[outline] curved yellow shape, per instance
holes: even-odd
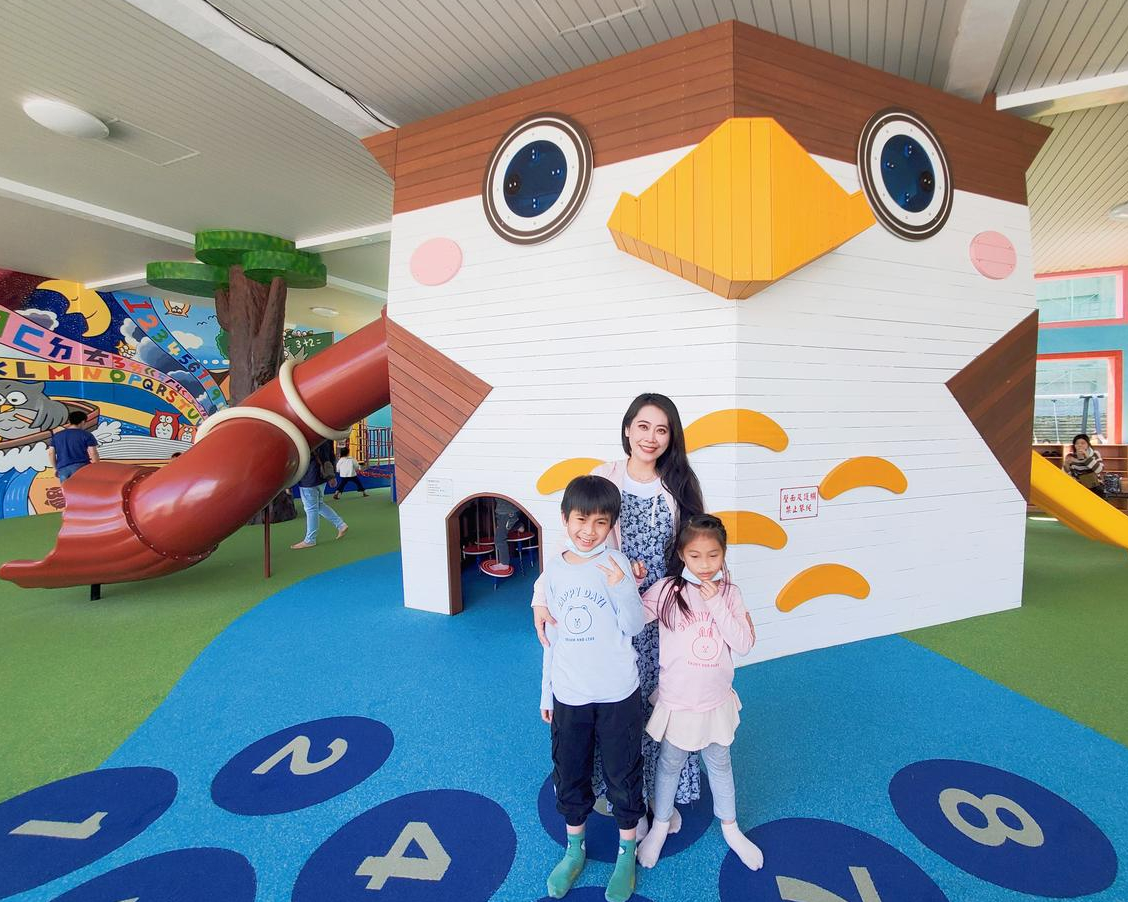
[[[65,280],[49,280],[39,284],[37,288],[56,292],[68,299],[67,314],[79,313],[88,321],[84,336],[93,337],[104,334],[111,325],[112,315],[105,301],[96,291],[86,288],[79,283]]]
[[[760,545],[777,550],[782,549],[787,544],[788,538],[783,528],[776,522],[765,516],[751,511],[740,510],[715,512],[712,515],[722,520],[726,529],[729,544]]]
[[[640,195],[622,194],[607,224],[617,248],[728,299],[745,299],[837,247],[876,222],[862,191],[847,193],[795,139],[772,118],[737,118],[726,120]]]
[[[783,451],[788,445],[789,439],[782,427],[768,416],[753,410],[733,408],[713,412],[698,419],[685,428],[685,437],[687,452],[692,452],[701,448],[728,443],[743,443],[763,446],[777,452]]]
[[[804,570],[791,579],[782,589],[776,599],[776,608],[782,612],[790,612],[800,605],[816,597],[833,594],[847,595],[859,599],[865,599],[870,594],[870,585],[861,574],[849,567],[838,564],[820,564]]]
[[[571,458],[555,464],[543,472],[536,483],[537,491],[541,494],[546,495],[563,490],[572,479],[578,476],[590,474],[593,469],[605,461],[592,458]]]
[[[819,487],[819,493],[822,498],[828,500],[854,488],[869,486],[884,488],[899,495],[907,490],[907,478],[901,469],[887,459],[876,457],[855,457],[838,464],[823,479]]]
[[[1128,549],[1128,517],[1036,453],[1032,452],[1031,471],[1031,501],[1036,505],[1085,537]]]

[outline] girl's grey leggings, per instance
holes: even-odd
[[[713,800],[714,814],[723,821],[736,821],[735,788],[730,755],[730,747],[713,743],[701,750],[701,755],[707,769]],[[668,822],[672,816],[680,772],[690,752],[680,749],[664,739],[662,742],[656,769],[654,798],[653,802],[655,819]]]

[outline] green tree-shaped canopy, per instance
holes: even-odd
[[[230,267],[239,266],[246,277],[256,282],[268,285],[277,277],[283,278],[288,288],[307,289],[324,287],[326,283],[326,268],[317,254],[296,250],[293,241],[268,234],[234,230],[204,230],[195,235],[195,254],[201,263],[175,262],[155,262],[147,264],[146,275],[148,283],[157,289],[210,298],[230,284]]]

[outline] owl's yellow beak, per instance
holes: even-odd
[[[13,405],[4,403],[5,404],[0,404],[0,413],[5,413],[16,408]]]
[[[875,220],[861,190],[849,195],[775,120],[767,118],[733,118],[726,121],[640,195],[622,194],[607,225],[618,248],[729,299],[745,299],[826,253],[873,225]]]

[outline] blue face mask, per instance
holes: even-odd
[[[607,548],[606,540],[589,551],[583,551],[578,548],[572,540],[566,533],[565,538],[565,543],[567,550],[580,557],[586,559],[592,558],[603,553]]]
[[[702,580],[695,575],[687,566],[683,567],[682,576],[687,582],[698,586],[702,585]],[[723,582],[724,578],[724,572],[722,567],[712,578],[711,582]]]

